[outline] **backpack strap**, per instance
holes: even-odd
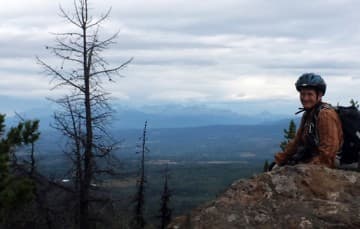
[[[316,109],[313,115],[311,122],[309,126],[308,135],[313,138],[312,143],[312,145],[316,147],[318,146],[320,141],[317,126],[318,116],[321,110],[326,109],[335,109],[329,104],[325,103],[321,103],[314,109]]]
[[[320,103],[314,108],[315,110],[312,114],[311,121],[307,124],[309,125],[307,134],[308,138],[307,137],[308,142],[311,146],[316,147],[318,146],[320,141],[317,126],[317,122],[318,116],[321,110],[324,109],[334,109],[334,107],[327,103]],[[304,115],[308,115],[307,111],[303,108],[299,108],[299,111],[294,114],[296,115],[302,112],[305,112]],[[303,117],[302,121],[305,126],[306,122]]]
[[[305,111],[305,108],[298,108],[298,111],[294,114],[296,115]]]

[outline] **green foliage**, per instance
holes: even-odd
[[[13,211],[21,208],[32,200],[34,196],[34,184],[30,179],[26,178],[21,178],[14,176],[9,176],[5,179],[1,180],[0,187],[0,212],[1,222],[4,222]]]
[[[5,115],[1,114],[0,114],[0,137],[4,134],[5,124],[4,125],[5,119]]]
[[[16,146],[26,145],[30,143],[34,143],[39,137],[38,126],[39,120],[20,122],[16,127],[12,127],[5,136],[5,115],[0,115],[0,222],[4,223],[9,220],[9,216],[17,209],[21,208],[33,199],[34,193],[34,184],[30,179],[22,177],[14,173],[10,167],[11,163],[10,156],[15,150]]]
[[[7,136],[7,141],[9,145],[9,146],[13,146],[13,147],[21,145],[22,141],[22,132],[24,128],[24,127],[23,123],[19,123],[17,127],[12,127],[8,133]]]
[[[33,120],[35,121],[29,120],[25,120],[27,121],[21,122],[16,126],[18,127],[12,127],[8,133],[7,136],[7,141],[10,147],[11,146],[18,146],[31,144],[38,140],[40,135],[39,130],[38,132],[39,124],[39,120]]]
[[[6,139],[4,139],[2,138],[4,134],[5,128],[5,123],[4,125],[5,119],[5,115],[0,114],[0,156],[0,182],[8,178],[8,156],[9,146],[7,143]]]
[[[287,144],[295,137],[296,133],[296,125],[294,121],[292,119],[289,124],[289,126],[288,130],[284,129],[284,136],[285,140],[284,141],[280,143],[280,148],[284,151],[286,147]]]
[[[351,99],[350,102],[351,106],[355,107],[359,109],[359,105],[360,106],[358,101],[356,101],[353,99]]]
[[[39,139],[40,133],[38,130],[39,128],[39,120],[33,120],[35,121],[28,120],[23,123],[23,125],[24,127],[21,134],[22,139],[24,144],[29,144],[33,143]]]
[[[263,170],[263,172],[267,172],[269,169],[269,165],[268,160],[265,160]]]

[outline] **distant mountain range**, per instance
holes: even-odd
[[[181,160],[246,160],[244,161],[272,159],[274,153],[280,150],[279,145],[283,138],[283,129],[287,128],[289,124],[289,120],[283,120],[283,121],[268,125],[259,124],[255,125],[220,125],[197,127],[169,128],[149,128],[147,136],[147,145],[150,150],[149,157],[156,159]],[[121,143],[117,154],[122,158],[133,158],[137,157],[135,153],[140,142],[139,138],[142,134],[142,129],[125,129],[115,128],[110,130],[110,134]],[[47,154],[61,153],[65,146],[65,140],[61,137],[59,133],[53,130],[46,130],[42,132],[41,138],[37,145],[40,152]]]
[[[218,159],[225,160],[247,160],[268,158],[279,149],[279,144],[283,137],[283,129],[288,127],[290,119],[295,118],[297,123],[300,117],[288,117],[272,114],[266,111],[257,114],[247,115],[239,114],[229,110],[210,108],[206,106],[194,106],[170,105],[148,106],[137,108],[132,108],[114,104],[115,111],[112,122],[108,129],[115,139],[122,142],[119,152],[120,155],[132,157],[136,151],[136,146],[146,119],[148,123],[148,145],[151,150],[151,156],[160,158],[164,157],[180,159],[189,158],[196,160]],[[49,126],[53,121],[52,113],[55,109],[54,105],[49,102],[43,101],[34,105],[24,104],[23,110],[18,111],[22,117],[31,119],[35,118],[40,119],[41,138],[37,145],[40,152],[47,154],[61,153],[65,145],[65,141],[60,134]],[[15,125],[19,120],[16,116],[11,116],[7,118],[7,126]],[[11,106],[11,101],[6,102]]]
[[[229,110],[211,109],[206,107],[194,106],[188,106],[166,105],[168,106],[147,107],[140,109],[131,109],[121,108],[117,109],[117,113],[115,115],[113,126],[124,128],[140,128],[146,119],[149,123],[149,126],[155,128],[171,128],[190,127],[216,125],[246,125],[270,123],[286,118],[286,116],[275,115],[265,111],[261,113],[249,115],[239,114]]]
[[[230,110],[210,108],[205,105],[192,105],[186,106],[177,104],[171,105],[144,106],[142,107],[127,107],[114,103],[113,107],[115,111],[111,123],[110,129],[133,129],[141,128],[147,119],[150,128],[172,128],[191,127],[215,125],[242,125],[269,124],[287,119],[291,116],[273,114],[267,111],[251,114],[240,114]],[[13,98],[5,98],[0,102],[6,109],[2,112],[11,113],[16,112],[26,119],[40,119],[41,130],[46,130],[53,121],[52,115],[56,108],[54,104],[49,101],[43,100],[36,101],[32,100],[27,101],[23,100],[15,101],[21,105],[15,108]],[[11,125],[17,123],[19,118],[13,115],[8,115],[6,124]]]

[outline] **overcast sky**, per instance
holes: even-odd
[[[310,1],[266,0],[135,0],[120,1],[110,0],[89,0],[92,14],[96,16],[112,7],[111,15],[101,28],[104,35],[120,31],[117,42],[108,52],[104,53],[110,64],[115,66],[132,57],[134,61],[121,73],[126,77],[116,79],[116,83],[105,86],[119,102],[132,106],[167,104],[201,105],[224,108],[243,113],[251,111],[274,110],[278,113],[286,113],[293,110],[299,106],[298,97],[294,84],[299,75],[305,72],[313,72],[323,75],[328,85],[328,90],[324,100],[334,103],[347,104],[350,98],[358,99],[358,89],[360,85],[360,1],[352,0],[314,0]],[[35,55],[55,63],[44,46],[55,44],[55,38],[52,32],[64,32],[73,30],[59,15],[59,3],[69,12],[73,11],[72,0],[19,0],[3,1],[0,10],[0,98],[10,97],[15,105],[17,100],[36,100],[58,95],[62,91],[50,91],[50,78],[42,73],[40,66],[36,64]]]

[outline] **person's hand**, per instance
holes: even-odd
[[[310,164],[321,164],[321,160],[320,156],[315,156],[310,162]]]
[[[322,155],[317,155],[319,156],[315,156],[310,162],[310,164],[314,164],[317,165],[321,164],[325,165],[330,168],[332,168],[336,167],[335,162],[336,162],[334,157],[325,157]]]
[[[280,167],[275,163],[277,162],[272,162],[269,166],[268,171],[271,171],[278,168]]]
[[[285,164],[286,162],[287,155],[283,152],[279,152],[275,154],[275,161],[278,166],[281,166]]]

